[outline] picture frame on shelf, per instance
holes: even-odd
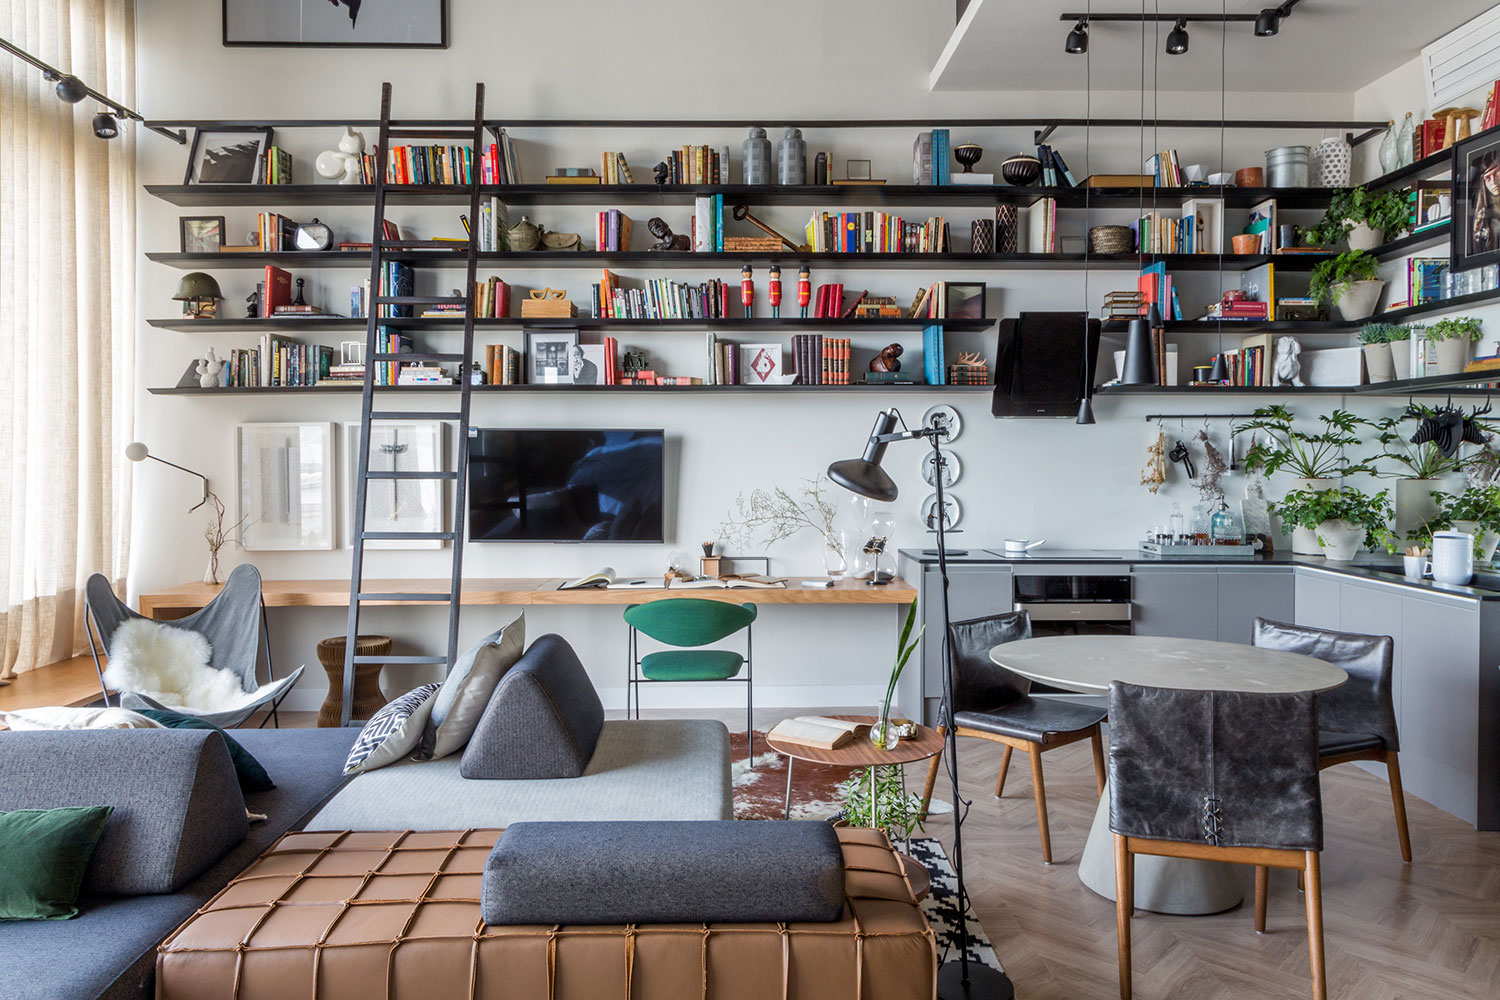
[[[739,384],[760,386],[783,384],[783,346],[779,343],[769,344],[745,344],[735,345],[735,349],[739,352]]]
[[[180,249],[182,253],[218,253],[224,244],[225,219],[222,215],[215,217],[179,217]]]
[[[239,544],[247,551],[329,550],[337,545],[333,422],[292,423],[243,423],[236,428],[236,499],[240,519]]]
[[[1453,207],[1452,184],[1446,181],[1418,181],[1416,185],[1416,221],[1413,229],[1414,233],[1421,232],[1451,220]]]
[[[986,284],[981,282],[956,282],[950,281],[945,283],[945,316],[949,319],[984,319],[985,315]]]
[[[274,138],[274,129],[270,127],[195,128],[190,151],[184,184],[235,184],[246,185],[258,183],[264,157]]]
[[[604,385],[607,365],[606,348],[604,344],[576,344],[570,349],[569,356],[572,385]]]
[[[574,385],[573,366],[573,354],[580,341],[578,329],[556,330],[541,330],[527,329],[525,342],[528,382],[541,385],[551,384]]]
[[[437,532],[443,530],[445,506],[448,502],[446,482],[435,479],[369,479],[366,486],[365,530],[377,532]],[[447,444],[446,424],[441,421],[383,421],[373,421],[369,470],[385,472],[433,472],[445,469]],[[344,544],[352,547],[361,438],[360,424],[345,424],[343,479],[346,508]],[[366,547],[386,549],[439,549],[445,544],[439,539],[366,539]]]
[[[303,0],[222,0],[222,43],[226,46],[255,46],[341,48],[448,48],[447,0],[388,0],[379,6],[355,0],[332,0],[328,3],[308,3]]]
[[[1454,147],[1453,222],[1450,239],[1452,272],[1472,269],[1500,262],[1500,130],[1490,130],[1458,142]]]

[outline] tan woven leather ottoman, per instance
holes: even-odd
[[[698,925],[556,926],[485,927],[479,916],[480,873],[500,831],[434,832],[312,832],[287,834],[166,940],[157,951],[157,1000],[623,1000],[773,1000],[922,1000],[936,996],[936,942],[885,835],[866,829],[838,830],[846,868],[846,906],[841,920],[831,923]]]

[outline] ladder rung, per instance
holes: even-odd
[[[383,664],[406,665],[431,664],[448,664],[447,656],[393,656],[371,655],[356,655],[352,661],[357,665],[378,663]]]
[[[371,411],[370,420],[462,420],[461,414],[457,412],[447,411]]]
[[[391,128],[388,132],[388,136],[392,138],[448,138],[467,139],[472,141],[474,133],[471,129],[407,127],[403,128]]]
[[[468,305],[468,298],[463,296],[379,296],[375,298],[375,304],[390,305]]]
[[[449,470],[419,471],[373,470],[367,472],[367,479],[388,480],[457,480],[457,472]]]
[[[366,531],[360,537],[367,540],[454,540],[454,532],[450,531],[380,531],[372,532]]]
[[[362,592],[357,595],[360,602],[373,601],[451,603],[452,597],[451,593],[380,593],[376,592],[368,593]]]
[[[394,250],[407,249],[442,249],[460,251],[467,249],[468,241],[440,240],[387,240],[381,242],[381,248]]]
[[[392,391],[459,391],[470,384],[466,379],[453,383],[422,383],[393,385],[385,384],[377,384],[372,386],[372,390],[381,392]]]
[[[371,360],[378,362],[462,362],[467,360],[466,355],[454,353],[377,353],[369,356]]]

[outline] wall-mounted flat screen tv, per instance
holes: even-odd
[[[470,541],[555,542],[664,542],[664,434],[663,430],[563,429],[501,429],[473,429],[468,444],[468,529]]]

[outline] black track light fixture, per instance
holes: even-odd
[[[1069,54],[1087,54],[1089,40],[1087,19],[1077,21],[1075,26],[1067,35],[1065,46],[1065,52]]]
[[[50,82],[56,81],[56,94],[62,100],[71,104],[76,104],[88,97],[88,88],[79,78],[70,74],[61,75],[54,72],[44,74],[44,78]]]
[[[113,139],[121,134],[120,120],[134,121],[145,128],[181,144],[187,144],[187,134],[181,129],[172,129],[150,123],[138,112],[92,88],[75,75],[66,73],[18,47],[4,38],[0,38],[0,52],[6,52],[41,71],[44,80],[55,85],[57,97],[73,106],[89,98],[102,105],[99,111],[92,119],[93,134],[102,139]]]
[[[102,110],[92,118],[92,128],[95,136],[106,140],[116,138],[119,134],[119,123],[115,116],[107,111]]]
[[[1176,22],[1174,27],[1166,39],[1165,50],[1168,55],[1181,55],[1187,53],[1189,46],[1189,37],[1186,28],[1186,18],[1180,18]]]
[[[1258,37],[1268,37],[1278,35],[1282,13],[1278,8],[1265,8],[1257,15],[1254,26],[1254,34]]]

